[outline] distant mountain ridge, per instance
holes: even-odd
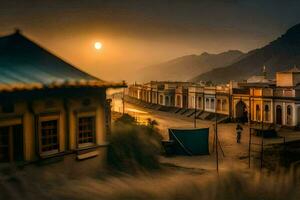
[[[137,72],[139,80],[145,82],[153,80],[162,80],[181,81],[185,81],[197,74],[204,73],[216,68],[225,66],[237,61],[238,59],[242,58],[244,54],[240,51],[236,50],[232,50],[217,54],[210,54],[205,52],[200,55],[189,55],[180,57],[160,64],[147,67],[141,69]]]
[[[215,69],[205,73],[201,73],[197,76],[190,80],[195,82],[202,81],[227,82],[233,80],[240,81],[248,78],[251,76],[259,74],[261,72],[262,66],[266,66],[268,75],[270,78],[274,78],[276,71],[282,71],[287,70],[295,66],[300,66],[300,23],[291,28],[283,35],[271,42],[267,45],[261,48],[253,50],[244,55],[243,58],[233,63],[221,68]]]

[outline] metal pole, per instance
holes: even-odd
[[[283,155],[284,159],[284,164],[286,167],[287,162],[286,161],[286,138],[284,135],[283,139],[284,147]]]
[[[123,107],[123,111],[122,112],[124,116],[125,110],[125,99],[124,101],[125,95],[125,88],[123,88],[123,94],[122,101]]]
[[[217,93],[216,95],[217,91],[215,87],[215,106],[214,104],[215,112],[215,135],[216,133],[215,137],[215,141],[216,155],[216,162],[217,172],[219,172],[219,168],[218,153],[218,133],[217,118],[216,106],[217,98]]]
[[[262,166],[260,166],[262,170],[263,164],[263,156],[264,146],[263,148],[264,144],[264,138],[263,123],[263,119],[262,122],[262,131],[261,138],[262,136],[261,147],[261,163],[259,164]]]
[[[196,101],[196,93],[195,91],[195,94],[194,105],[195,103],[194,108],[195,106],[194,115],[194,128],[196,128],[197,124],[196,126],[197,121],[196,117],[198,116],[196,116],[197,110],[196,104],[197,106]]]
[[[251,129],[251,92],[249,95],[249,103],[248,118],[249,134],[249,142],[248,157],[249,155],[248,160],[248,166],[250,169],[251,165],[251,142],[252,138]]]
[[[216,159],[217,173],[219,171],[219,167],[218,156],[218,133],[217,120],[216,121],[215,132],[216,136],[215,137],[215,141],[216,155]]]

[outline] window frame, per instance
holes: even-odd
[[[80,112],[76,113],[76,145],[78,149],[82,149],[83,148],[96,146],[97,142],[97,125],[96,127],[97,121],[97,117],[96,112],[92,111],[90,112]],[[84,118],[86,117],[93,117],[94,119],[94,142],[82,143],[80,145],[79,140],[79,120],[80,118]]]
[[[38,128],[39,146],[39,150],[40,156],[44,157],[47,156],[59,153],[60,151],[60,118],[59,114],[55,115],[45,115],[39,116],[38,121]],[[57,149],[50,150],[48,151],[42,151],[42,122],[52,121],[56,120],[57,122]]]

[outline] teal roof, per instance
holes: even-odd
[[[88,85],[109,87],[115,85],[123,85],[121,84],[115,84],[103,81],[87,73],[82,71],[46,50],[23,35],[18,30],[15,33],[4,37],[0,37],[0,91],[5,89],[12,90],[12,88],[24,89],[25,88],[30,89],[48,87],[55,85],[56,86],[66,86],[81,85],[88,86]]]

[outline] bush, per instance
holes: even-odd
[[[147,126],[143,125],[138,125],[134,118],[126,114],[115,121],[113,128],[112,133],[110,137],[110,145],[108,149],[108,164],[113,168],[119,171],[126,172],[135,172],[141,170],[150,170],[159,168],[159,162],[158,157],[160,153],[161,148],[160,143],[161,138],[155,126],[158,123],[153,123]]]

